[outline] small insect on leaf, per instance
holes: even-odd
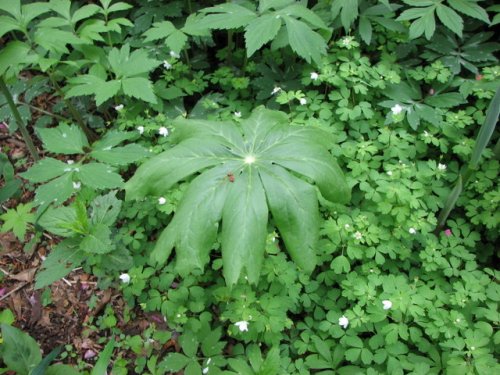
[[[235,177],[234,177],[233,173],[229,172],[227,175],[228,178],[231,183],[233,183],[235,181]]]

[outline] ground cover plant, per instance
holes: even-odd
[[[490,0],[387,0],[135,1],[5,0],[0,3],[0,247],[0,367],[4,373],[33,374],[403,374],[490,374],[498,372],[499,316],[498,256],[500,143],[496,127],[500,109],[500,71],[496,30],[500,7]]]

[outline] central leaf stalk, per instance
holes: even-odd
[[[244,160],[245,163],[247,164],[251,164],[255,162],[256,160],[254,156],[252,155],[247,155]]]

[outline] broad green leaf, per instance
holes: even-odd
[[[11,31],[17,30],[21,30],[21,26],[20,26],[18,21],[17,21],[11,17],[2,15],[4,16],[0,16],[0,37]]]
[[[108,14],[109,13],[126,10],[133,8],[133,6],[129,4],[122,2],[118,2],[113,4],[107,9]]]
[[[201,28],[216,29],[233,29],[246,26],[249,22],[255,18],[256,14],[248,9],[239,5],[232,3],[225,3],[212,7],[203,9],[199,12],[210,13],[197,22],[197,27]]]
[[[90,17],[98,12],[100,8],[95,4],[87,4],[77,9],[73,14],[71,18],[71,23],[75,24],[80,21]]]
[[[305,142],[288,142],[284,141],[270,147],[268,150],[262,153],[262,158],[267,161],[277,164],[314,180],[319,189],[324,197],[333,202],[347,203],[350,199],[350,189],[344,181],[343,173],[330,153],[318,147],[313,143]],[[337,184],[331,183],[334,181],[339,183]]]
[[[104,224],[111,227],[115,222],[120,212],[122,202],[116,198],[116,191],[97,197],[92,201],[91,206],[90,220],[92,224]]]
[[[267,231],[268,210],[265,197],[265,193],[256,171],[248,166],[242,174],[237,176],[228,194],[222,213],[222,231],[221,236],[224,278],[229,285],[233,285],[237,283],[240,276],[245,268],[249,283],[257,283],[259,278],[261,266],[264,255],[265,242]]]
[[[445,26],[456,34],[460,37],[462,37],[463,23],[462,19],[454,10],[447,6],[441,3],[437,5],[436,10],[437,15],[440,20]]]
[[[20,176],[32,182],[37,183],[44,182],[50,180],[63,174],[68,170],[69,165],[63,162],[53,158],[47,157],[37,162],[28,170],[26,172],[20,173]]]
[[[286,15],[290,16],[291,15],[297,18],[300,18],[305,21],[311,25],[315,28],[328,29],[328,27],[320,17],[314,12],[303,5],[299,3],[295,3],[275,13],[279,15]]]
[[[81,166],[76,174],[78,178],[83,184],[87,185],[96,189],[106,189],[121,188],[123,185],[123,181],[120,175],[116,173],[112,167],[105,164],[97,163],[89,163]]]
[[[303,58],[309,63],[312,61],[319,65],[321,61],[321,56],[326,54],[326,50],[327,46],[325,41],[319,34],[315,32],[307,25],[301,21],[296,20],[288,16],[284,16],[287,29],[288,40],[293,51]]]
[[[80,373],[72,367],[68,365],[59,364],[55,364],[48,367],[44,375],[79,375]]]
[[[63,203],[73,194],[74,190],[72,178],[73,173],[67,173],[59,177],[38,187],[36,191],[35,200],[35,205],[43,205],[48,204],[52,202],[56,202],[59,204]]]
[[[138,134],[134,132],[127,132],[115,130],[109,130],[103,137],[98,140],[91,146],[94,151],[104,151],[108,150],[117,145],[127,140],[133,139]]]
[[[90,95],[95,95],[97,87],[103,84],[104,80],[96,76],[89,74],[75,77],[68,80],[68,84],[66,87],[65,97],[69,98],[77,96]],[[118,88],[116,91],[120,90]]]
[[[100,81],[94,86],[95,92],[95,98],[97,106],[101,105],[107,100],[116,95],[119,91],[121,87],[121,81],[115,80],[109,81]]]
[[[268,352],[266,358],[263,363],[259,370],[259,374],[266,375],[271,375],[276,374],[280,372],[280,350],[278,346],[273,346]]]
[[[472,1],[464,0],[448,0],[448,4],[453,8],[458,11],[469,16],[480,20],[486,23],[490,23],[490,21],[487,12],[483,8]]]
[[[133,97],[151,103],[156,104],[157,102],[156,96],[153,90],[153,85],[149,79],[141,77],[134,77],[130,78],[124,78],[122,81],[122,88],[125,95]]]
[[[52,52],[64,54],[69,52],[66,46],[68,43],[73,45],[82,43],[81,39],[72,33],[71,32],[58,29],[54,28],[45,27],[41,27],[36,30],[34,38],[35,42],[47,50]]]
[[[9,369],[19,374],[23,374],[28,375],[38,364],[42,359],[39,345],[37,343],[32,337],[16,328],[2,323],[1,327],[3,343],[2,344],[2,360]]]
[[[103,254],[111,252],[114,248],[114,245],[110,238],[111,234],[110,227],[106,224],[100,223],[92,226],[90,232],[85,235],[80,244],[80,248],[84,251],[88,253],[97,254]]]
[[[164,368],[169,371],[173,372],[177,372],[181,370],[185,367],[186,367],[188,363],[192,361],[192,359],[180,353],[171,353],[166,356],[166,357],[159,365],[160,368]]]
[[[17,76],[19,72],[23,69],[25,65],[29,65],[37,60],[37,56],[31,53],[31,49],[29,45],[23,42],[17,41],[12,41],[0,50],[0,75],[8,78]]]
[[[176,268],[180,274],[186,274],[194,268],[203,269],[209,260],[209,253],[216,239],[218,230],[218,224],[221,219],[223,206],[230,187],[227,178],[227,173],[232,170],[230,164],[213,168],[194,179],[186,192],[174,218],[176,229],[176,247],[177,255]]]
[[[351,25],[358,16],[358,0],[333,0],[331,8],[332,16],[335,20],[340,13],[341,21],[342,25],[346,31],[349,30]]]
[[[204,142],[194,139],[192,140],[186,140],[174,148],[164,152],[146,162],[126,184],[127,199],[135,199],[144,197],[148,195],[161,195],[168,191],[174,184],[198,171],[221,162],[223,158],[231,156],[227,148],[216,142],[208,139]],[[149,183],[144,184],[145,180]]]
[[[143,34],[145,37],[144,41],[147,42],[154,41],[159,39],[163,39],[167,37],[173,33],[176,29],[174,25],[169,21],[163,21],[161,22],[157,22],[153,23],[152,27],[150,28]]]
[[[142,146],[135,144],[129,144],[122,147],[117,147],[108,149],[91,151],[90,155],[97,160],[111,165],[124,165],[136,162],[150,155],[150,152]]]
[[[337,274],[348,273],[351,269],[349,261],[344,255],[340,255],[333,260],[330,266],[331,269]]]
[[[368,18],[363,16],[360,17],[359,26],[359,32],[362,39],[366,44],[370,44],[372,36],[372,26]]]
[[[272,14],[270,15],[266,15],[253,19],[245,28],[245,33],[244,35],[246,44],[247,54],[248,58],[252,55],[265,44],[275,38],[282,24],[281,19]]]
[[[14,208],[7,210],[7,212],[1,215],[0,214],[0,219],[4,222],[0,229],[3,232],[7,232],[11,230],[16,236],[19,240],[23,241],[27,230],[27,224],[34,222],[35,215],[31,213],[33,206],[31,203],[25,204],[20,203]]]
[[[165,263],[175,246],[177,253],[177,267],[183,274],[195,268],[203,268],[208,261],[208,254],[213,246],[222,209],[222,257],[226,281],[230,286],[238,281],[243,272],[251,283],[257,282],[263,255],[267,231],[268,209],[272,215],[292,257],[303,270],[311,271],[315,266],[314,247],[318,231],[318,207],[316,191],[310,184],[316,184],[325,197],[333,201],[345,202],[349,199],[350,191],[342,174],[328,150],[333,141],[320,130],[310,127],[289,127],[287,114],[258,107],[249,118],[234,123],[199,120],[175,120],[173,136],[174,147],[144,163],[126,185],[127,199],[163,195],[176,183],[185,180],[197,172],[201,173],[192,180],[171,222],[161,234],[153,251],[152,260]],[[295,173],[310,178],[308,182],[301,180]]]
[[[21,17],[21,1],[19,0],[5,0],[0,2],[0,10],[2,10],[14,16],[14,18],[18,19],[18,21]]]
[[[188,39],[187,35],[183,32],[179,30],[175,30],[172,34],[167,37],[165,41],[166,46],[172,51],[179,53],[182,51]]]
[[[277,165],[272,165],[268,167],[259,169],[259,174],[262,181],[270,210],[274,221],[293,261],[307,273],[311,273],[316,265],[316,255],[315,250],[319,232],[319,215],[316,191],[311,185],[292,175]]]
[[[107,369],[112,357],[115,346],[115,340],[111,339],[106,345],[99,355],[99,357],[95,365],[92,370],[91,375],[100,375],[107,374]],[[121,3],[116,3],[119,4]]]
[[[431,106],[443,108],[450,108],[458,105],[464,103],[464,99],[462,95],[458,93],[442,93],[444,94],[439,94],[432,96],[426,97],[425,103]]]
[[[38,219],[38,224],[46,230],[50,232],[59,236],[66,237],[74,236],[76,233],[72,228],[76,226],[77,222],[77,216],[74,207],[65,207],[51,208],[49,207],[45,213]]]
[[[35,18],[50,11],[49,7],[47,7],[47,4],[43,2],[34,2],[36,3],[32,3],[24,5],[23,5],[21,9],[22,15],[22,20],[25,25],[27,25]]]
[[[82,251],[79,250],[79,239],[71,238],[62,241],[53,248],[43,262],[41,269],[37,272],[36,277],[35,289],[39,289],[48,286],[66,276],[75,268],[79,266],[83,261],[85,256]]]
[[[124,44],[120,50],[113,48],[108,55],[108,60],[114,73],[115,73],[118,78],[129,77],[134,77],[148,73],[159,65],[161,61],[149,58],[147,49],[138,49],[130,53],[130,47],[128,44]]]
[[[54,153],[69,154],[79,154],[84,152],[84,148],[88,146],[88,142],[84,132],[76,125],[68,125],[63,123],[54,128],[42,128],[38,129],[38,133],[47,150]]]

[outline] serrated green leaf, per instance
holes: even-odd
[[[305,272],[310,273],[316,265],[316,254],[315,250],[319,232],[319,219],[317,198],[315,189],[309,184],[295,177],[277,165],[272,165],[258,170],[264,187],[271,214],[289,253],[294,262]]]
[[[138,49],[130,53],[130,47],[128,44],[124,44],[120,50],[114,48],[108,53],[108,58],[111,68],[118,78],[129,77],[134,77],[148,73],[159,65],[160,61],[148,57],[148,51],[144,49]]]
[[[192,359],[187,357],[184,355],[180,353],[171,353],[167,355],[167,357],[160,363],[159,367],[164,368],[169,371],[176,372],[180,371],[181,370],[185,367],[186,367],[188,363],[192,361]]]
[[[19,203],[16,208],[9,209],[6,213],[0,215],[0,219],[4,221],[4,222],[0,229],[3,233],[11,230],[16,236],[19,240],[23,241],[27,230],[28,224],[34,222],[35,215],[31,213],[33,206],[31,203],[25,204]]]
[[[135,144],[129,144],[122,147],[117,147],[105,150],[98,150],[92,151],[90,155],[97,160],[111,165],[125,165],[136,162],[150,155],[150,152],[142,146]]]
[[[117,94],[121,88],[122,82],[117,80],[105,81],[99,81],[95,83],[94,89],[96,104],[98,106],[104,103],[104,102]]]
[[[104,80],[96,76],[89,74],[85,75],[82,75],[69,79],[66,88],[65,97],[69,98],[77,96],[90,95],[95,95],[96,91],[96,88],[104,82]]]
[[[77,215],[74,207],[65,207],[51,208],[49,207],[45,213],[38,219],[38,224],[46,230],[50,232],[59,236],[65,237],[69,237],[75,235],[75,232],[72,228],[76,225],[77,221]]]
[[[145,37],[144,41],[147,42],[154,41],[159,39],[163,39],[167,37],[173,33],[176,29],[174,25],[169,21],[163,21],[161,22],[157,22],[153,23],[152,27],[147,30],[143,35]]]
[[[120,212],[122,202],[116,198],[116,191],[109,193],[105,195],[96,197],[92,202],[90,206],[91,210],[90,216],[90,220],[92,224],[103,224],[111,226],[115,223]]]
[[[170,50],[179,53],[183,50],[188,38],[186,34],[179,30],[175,30],[172,34],[167,37],[165,41],[166,46],[170,48]]]
[[[121,188],[123,185],[123,181],[120,175],[116,173],[112,167],[105,164],[97,163],[89,163],[81,166],[76,174],[78,178],[83,184],[87,185],[96,189],[106,189]]]
[[[222,245],[223,271],[226,282],[230,285],[235,285],[244,269],[250,283],[257,283],[260,273],[261,265],[263,260],[268,216],[268,210],[265,198],[265,193],[256,171],[248,168],[241,174],[237,176],[230,190],[223,208],[221,241]]]
[[[71,32],[58,29],[54,28],[45,27],[41,27],[36,29],[34,38],[35,42],[47,50],[52,52],[64,54],[69,53],[69,51],[66,46],[68,44],[76,45],[77,44],[81,44],[83,41]]]
[[[48,367],[44,375],[79,375],[80,373],[72,367],[68,365],[59,364],[55,364]]]
[[[440,3],[436,7],[436,12],[438,17],[443,24],[449,29],[460,37],[462,37],[463,25],[463,20],[454,10],[447,6]]]
[[[110,149],[123,142],[132,139],[138,135],[134,132],[127,132],[115,130],[114,129],[106,132],[106,133],[102,138],[98,140],[92,145],[92,149],[96,151],[104,151]]]
[[[71,18],[71,23],[75,24],[80,21],[90,17],[100,11],[100,7],[95,4],[87,4],[77,9],[73,14]]]
[[[248,58],[265,44],[275,38],[282,24],[280,19],[273,15],[265,15],[252,20],[245,28],[245,34],[244,34],[247,52]]]
[[[250,21],[256,17],[256,14],[248,9],[239,5],[232,3],[225,3],[212,7],[206,8],[201,10],[202,13],[210,13],[197,22],[197,28],[220,29],[233,29],[246,26]]]
[[[31,336],[14,327],[2,323],[1,327],[3,343],[2,344],[2,359],[9,369],[19,374],[24,374],[28,375],[42,359],[39,345],[37,343]]]
[[[35,200],[35,205],[43,205],[48,204],[52,202],[56,202],[59,204],[63,203],[73,194],[74,190],[72,178],[73,173],[67,173],[57,178],[38,187],[36,191]]]
[[[23,42],[17,41],[12,41],[0,50],[0,75],[8,78],[17,76],[24,66],[35,62],[38,58],[38,56],[32,53],[29,45]]]
[[[450,108],[461,104],[465,102],[465,101],[462,95],[458,93],[445,93],[439,94],[433,96],[429,96],[425,98],[425,103],[431,106],[442,108]]]
[[[54,128],[42,128],[38,129],[38,133],[47,150],[54,153],[71,154],[78,154],[84,152],[83,148],[88,146],[88,142],[84,132],[76,125],[68,125],[63,123]]]
[[[21,1],[19,0],[7,0],[9,1],[4,1],[0,2],[0,9],[14,16],[14,18],[19,19],[21,18],[21,13],[22,15],[21,8]]]
[[[66,276],[75,268],[80,266],[86,256],[80,249],[80,240],[72,238],[62,241],[54,248],[51,251],[42,264],[42,270],[38,272],[36,276],[35,289],[43,288]]]
[[[456,10],[469,16],[480,20],[486,23],[490,23],[488,15],[485,9],[478,5],[474,2],[465,0],[448,0],[449,5]]]
[[[26,172],[20,173],[20,176],[32,182],[37,183],[44,182],[52,179],[66,173],[69,166],[65,163],[53,158],[48,157],[41,160],[36,163],[29,169]]]
[[[326,48],[327,48],[325,40],[317,33],[313,31],[310,27],[301,21],[296,20],[288,16],[284,16],[287,29],[288,40],[293,51],[303,58],[309,63],[312,61],[319,65],[321,61],[321,57],[326,54]]]
[[[156,96],[153,90],[153,86],[151,82],[147,79],[142,77],[133,77],[131,78],[124,78],[122,81],[122,88],[125,95],[133,97],[151,103],[156,104],[157,102]]]
[[[114,248],[114,245],[110,238],[111,234],[110,228],[107,224],[103,223],[99,223],[93,225],[88,233],[85,235],[80,244],[80,248],[84,251],[88,253],[97,254],[103,254],[111,252]]]

